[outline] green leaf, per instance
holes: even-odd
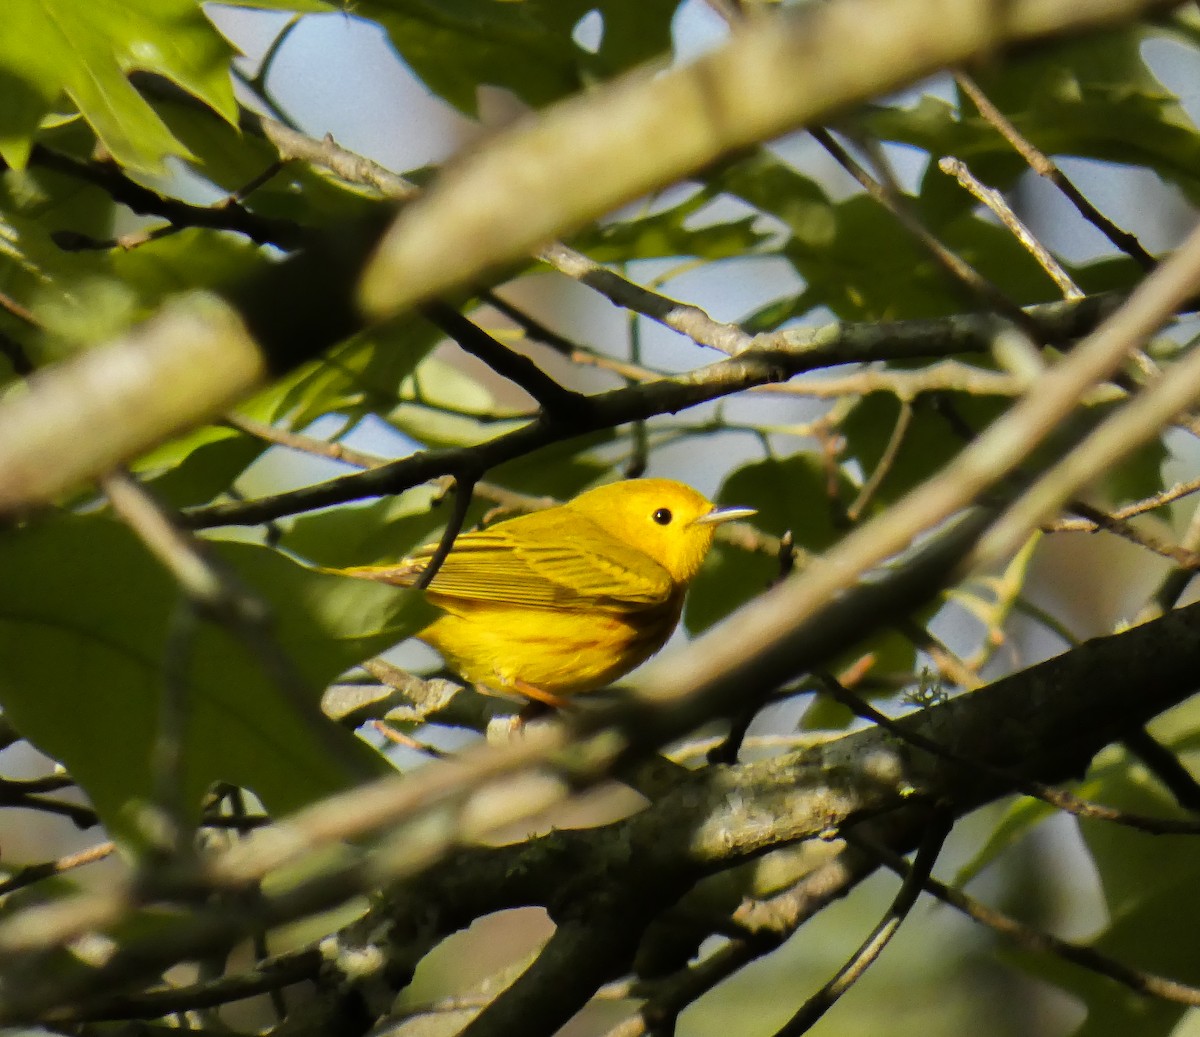
[[[530,454],[499,465],[492,474],[496,482],[519,492],[537,496],[549,496],[564,500],[571,498],[584,489],[603,481],[613,472],[614,465],[596,456],[594,452],[600,447],[618,440],[620,434],[612,428],[599,431],[553,443]]]
[[[5,0],[4,32],[0,34],[0,156],[13,167],[24,167],[40,121],[65,93],[92,127],[108,151],[121,165],[147,172],[158,172],[167,156],[186,156],[186,150],[127,79],[129,72],[142,71],[163,75],[234,123],[237,111],[228,68],[234,50],[205,18],[196,0],[39,0]]]
[[[489,415],[503,415],[504,409],[498,406],[492,394],[477,377],[436,356],[427,356],[401,383],[398,395],[401,401],[387,413],[387,420],[392,426],[418,443],[430,447],[455,447],[473,445],[515,426],[510,420],[493,420]]]
[[[1099,877],[1109,916],[1109,926],[1091,943],[1095,949],[1123,963],[1193,985],[1200,982],[1200,963],[1195,956],[1195,932],[1200,923],[1200,905],[1193,893],[1200,882],[1200,864],[1189,837],[1146,836],[1119,825],[1085,820],[1079,828]],[[1095,1037],[1131,1034],[1170,1033],[1185,1009],[1182,1005],[1142,996],[1086,970],[1068,967],[1042,955],[1035,959],[1011,955],[1043,981],[1053,982],[1083,1002],[1088,1011],[1086,1023],[1075,1033]],[[1121,748],[1111,747],[1102,754],[1079,793],[1121,810],[1165,817],[1181,816],[1181,810],[1149,774]]]
[[[781,460],[773,458],[746,465],[732,473],[723,484],[717,498],[724,504],[756,508],[755,525],[778,536],[790,528],[797,546],[814,553],[825,550],[842,535],[834,520],[835,510],[828,499],[825,473],[814,459],[803,453]],[[685,626],[692,634],[706,629],[743,603],[766,589],[778,575],[778,562],[769,556],[717,544],[689,593],[684,615]],[[842,489],[848,492],[848,484],[843,483]]]
[[[1154,495],[1163,489],[1162,469],[1170,455],[1162,439],[1156,437],[1137,449],[1128,457],[1117,465],[1105,471],[1100,484],[1106,496],[1115,505],[1136,501]]]
[[[326,567],[342,567],[397,560],[434,537],[445,520],[446,511],[436,506],[437,491],[429,485],[421,485],[399,495],[384,497],[368,505],[347,506],[296,517],[283,535],[280,545],[299,556]]]
[[[951,885],[962,887],[968,884],[1006,851],[1027,835],[1034,828],[1058,813],[1057,809],[1040,800],[1025,796],[1017,798],[1007,806],[984,843],[967,862],[960,867]]]
[[[485,84],[506,88],[530,105],[540,107],[580,89],[590,81],[604,78],[667,50],[670,45],[670,23],[678,0],[646,0],[633,7],[623,0],[527,0],[521,3],[475,0],[360,0],[354,12],[383,26],[403,59],[430,89],[467,114],[477,115],[477,88]],[[599,10],[605,25],[598,51],[592,54],[571,37],[577,23],[592,10]]]
[[[703,222],[702,211],[711,201],[711,192],[706,189],[697,192],[680,204],[641,218],[598,226],[584,232],[572,241],[573,246],[601,263],[614,263],[634,259],[685,256],[713,259],[744,256],[758,248],[770,236],[755,229],[757,217],[753,215],[723,222]]]
[[[278,398],[274,413],[267,420],[287,419],[294,427],[302,428],[323,415],[333,412],[344,414],[351,423],[369,413],[384,412],[393,407],[401,395],[402,385],[443,336],[441,331],[419,316],[408,315],[361,332],[335,347],[319,359],[304,365],[279,383],[287,389]]]
[[[268,443],[239,433],[231,428],[216,426],[205,426],[186,435],[170,441],[139,459],[132,467],[152,488],[157,497],[172,506],[179,508],[207,503],[217,496],[228,491],[239,475],[268,449]]]
[[[287,11],[301,13],[331,13],[344,11],[344,4],[338,0],[220,0],[221,6],[237,7],[251,9]]]
[[[245,238],[231,234],[196,228],[185,228],[176,233],[145,242],[132,249],[115,249],[110,256],[113,276],[129,286],[135,292],[140,307],[139,316],[148,316],[171,296],[188,291],[223,288],[241,283],[270,262],[262,248]]]
[[[156,110],[174,135],[188,149],[190,168],[229,194],[239,192],[278,162],[278,152],[265,138],[228,123],[207,108],[171,93],[155,99]],[[241,200],[241,205],[259,215],[290,221],[306,227],[330,226],[358,222],[379,200],[374,189],[340,180],[326,170],[301,162],[290,162]]]
[[[780,220],[794,238],[811,248],[818,249],[832,244],[836,231],[836,217],[833,205],[823,189],[816,182],[792,168],[765,149],[756,149],[747,156],[725,166],[707,179],[709,187],[729,194]]]
[[[110,260],[103,251],[64,251],[53,240],[54,231],[67,230],[103,238],[111,235],[113,204],[108,195],[43,170],[9,171],[0,176],[0,290],[29,308],[44,329],[77,341],[94,342],[109,330],[126,327],[133,304],[133,294],[127,287],[113,283],[102,293],[95,288],[109,277]],[[78,325],[79,334],[71,334],[69,325]]]
[[[878,486],[872,499],[875,505],[887,505],[932,475],[961,450],[964,445],[943,416],[932,407],[917,401],[907,430],[891,465]],[[891,395],[880,393],[861,398],[841,428],[847,443],[847,456],[857,460],[866,478],[877,469],[892,436],[901,410],[900,401]],[[956,393],[951,398],[958,414],[976,431],[984,429],[1004,408],[1008,401],[982,398]]]
[[[834,208],[836,234],[819,248],[793,236],[782,252],[804,279],[809,304],[828,306],[837,316],[849,320],[888,320],[938,316],[976,307],[978,302],[932,258],[931,254],[910,235],[887,210],[866,195],[854,195]],[[967,211],[934,228],[945,244],[1006,293],[1011,299],[1021,305],[1057,298],[1057,290],[1051,280],[1009,231]]]
[[[45,523],[0,538],[0,577],[7,593],[0,615],[0,703],[19,731],[50,756],[63,762],[91,799],[106,825],[120,837],[137,841],[131,810],[152,796],[150,760],[155,740],[169,627],[182,599],[178,587],[128,530],[104,517],[95,515]],[[318,694],[339,673],[418,630],[432,613],[419,596],[380,584],[344,579],[305,569],[267,547],[226,543],[213,549],[272,608],[274,633],[310,697],[300,702],[279,688],[240,639],[213,624],[202,624],[187,644],[186,676],[187,714],[181,775],[187,807],[195,819],[202,795],[215,781],[227,781],[250,788],[274,812],[289,811],[387,768],[386,762],[363,743],[325,719],[319,711]]]
[[[1049,155],[1070,155],[1154,169],[1165,179],[1178,185],[1194,203],[1200,198],[1200,136],[1184,108],[1151,72],[1142,56],[1143,44],[1156,31],[1136,25],[1128,29],[1063,41],[1052,48],[1031,49],[979,70],[975,76],[986,94],[1028,140]],[[1004,190],[1027,168],[1008,143],[964,102],[964,117],[945,101],[924,97],[910,108],[878,107],[869,110],[861,124],[871,136],[921,147],[936,157],[950,153],[968,162],[975,174],[991,186]],[[921,194],[926,201],[937,195],[950,211],[973,208],[974,201],[931,163]]]

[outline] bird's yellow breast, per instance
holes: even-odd
[[[608,612],[550,608],[506,607],[429,594],[431,601],[447,612],[417,635],[442,655],[450,668],[472,683],[501,693],[517,691],[517,681],[559,696],[592,690],[613,682],[657,652],[667,641],[680,617],[684,595],[680,592],[661,605],[632,612]]]

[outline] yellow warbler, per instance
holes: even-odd
[[[453,671],[482,688],[561,706],[562,696],[592,690],[616,680],[661,649],[680,618],[686,588],[699,569],[711,545],[716,524],[754,514],[750,508],[719,509],[692,488],[672,480],[636,478],[588,490],[561,506],[503,521],[485,529],[461,534],[427,589],[428,599],[445,612],[417,636],[439,651]],[[437,548],[430,543],[396,564],[337,570],[347,575],[411,587],[417,581]]]

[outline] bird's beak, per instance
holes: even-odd
[[[693,524],[710,525],[722,524],[729,521],[751,517],[757,513],[755,509],[740,507],[729,507],[714,510],[693,520]]]

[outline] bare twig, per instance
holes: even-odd
[[[791,375],[834,364],[934,356],[952,352],[987,351],[1004,327],[993,315],[972,315],[942,320],[903,322],[887,326],[838,324],[816,329],[792,329],[754,339],[756,343],[735,357],[687,373],[590,397],[591,406],[569,430],[578,434],[684,408],[758,385],[778,382]],[[188,510],[184,518],[192,528],[235,523],[253,523],[358,498],[402,491],[427,480],[471,466],[481,471],[561,439],[566,431],[560,423],[534,422],[470,448],[420,452],[377,469],[246,503],[226,503]],[[1086,332],[1114,304],[1114,299],[1089,299],[1080,304],[1058,304],[1030,309],[1046,336],[1062,341]],[[1096,378],[1074,391],[1071,404],[1094,388]]]
[[[1177,500],[1200,491],[1200,478],[1179,482],[1155,494],[1108,513],[1106,518],[1123,521],[1167,505]],[[1057,532],[1071,531],[1092,532],[1105,528],[1101,523],[1087,518],[1060,518],[1049,524],[1049,528]],[[1185,549],[1193,550],[1191,546],[1184,544]]]
[[[943,172],[954,177],[973,196],[992,211],[1032,256],[1059,288],[1064,298],[1069,299],[1083,298],[1084,294],[1061,265],[1012,210],[1000,192],[983,184],[973,175],[965,162],[952,156],[940,158],[938,165]]]
[[[563,387],[547,375],[529,358],[512,351],[464,316],[452,306],[438,300],[423,303],[419,312],[446,333],[464,350],[479,358],[493,370],[522,388],[552,417],[572,415],[589,405],[586,396]]]
[[[30,309],[13,299],[7,292],[0,292],[0,309],[5,310],[24,324],[33,327],[40,327],[40,323]]]
[[[892,214],[911,235],[919,241],[953,281],[996,312],[1006,318],[1036,342],[1039,330],[1024,311],[1008,298],[995,284],[937,239],[903,203],[900,197],[871,176],[826,130],[817,128],[810,131],[814,137],[832,156],[864,189],[867,193]]]
[[[1183,546],[1164,542],[1158,537],[1081,500],[1071,500],[1067,506],[1082,518],[1074,521],[1085,523],[1084,528],[1090,531],[1104,530],[1145,548],[1174,562],[1179,567],[1192,570],[1200,568],[1200,552]],[[1071,528],[1073,520],[1060,520],[1041,524],[1041,529],[1052,532],[1060,532]]]
[[[1076,208],[1084,218],[1104,234],[1113,245],[1132,258],[1147,272],[1154,269],[1156,261],[1143,247],[1136,236],[1118,227],[1093,205],[1055,163],[1023,136],[1013,123],[992,103],[973,78],[961,71],[954,74],[957,84],[975,105],[982,117],[988,121],[1022,157],[1036,173],[1053,183]]]
[[[438,748],[427,743],[423,743],[399,730],[386,721],[378,719],[371,721],[370,726],[379,734],[390,743],[422,753],[436,759],[443,759],[450,755]]]
[[[1174,797],[1181,806],[1193,812],[1200,812],[1200,783],[1178,756],[1150,734],[1146,729],[1142,728],[1128,733],[1122,741],[1131,754],[1137,757]]]
[[[1002,557],[1027,536],[1029,531],[1100,474],[1155,435],[1200,396],[1200,348],[1194,348],[1157,381],[1146,386],[1088,434],[1082,442],[1038,478],[1007,511],[979,548],[978,559]],[[1200,228],[1196,229],[1171,259],[1143,283],[1140,302],[1155,294],[1180,299],[1193,292],[1200,273]],[[1173,279],[1156,280],[1167,270],[1175,275]],[[1140,343],[1133,341],[1128,343],[1131,349]]]
[[[807,1032],[865,972],[878,957],[895,934],[917,900],[930,874],[951,827],[951,817],[935,810],[915,859],[887,913],[860,947],[831,980],[807,1001],[777,1033],[775,1037],[796,1037]]]
[[[154,1019],[178,1013],[219,1006],[263,994],[270,994],[290,985],[317,977],[322,965],[320,951],[313,949],[306,949],[261,960],[249,972],[185,986],[145,991],[137,994],[119,995],[107,1001],[94,1011],[83,1013],[82,1018],[90,1020]]]
[[[852,523],[857,521],[893,466],[913,417],[913,407],[909,401],[903,400],[892,431],[881,457],[868,478],[864,483],[855,499],[846,510],[847,517]]]
[[[5,895],[42,880],[106,858],[115,851],[115,843],[107,841],[77,852],[51,861],[24,866],[0,881],[0,895]]]
[[[735,356],[753,343],[753,336],[734,325],[716,321],[698,306],[680,302],[637,285],[567,246],[556,242],[539,250],[537,256],[563,274],[584,284],[603,295],[618,306],[646,316],[684,335],[697,343]]]
[[[422,590],[429,586],[452,549],[455,540],[462,529],[473,495],[475,479],[469,475],[459,474],[454,477],[454,505],[449,519],[437,547],[415,582],[414,586]]]
[[[975,920],[1030,951],[1053,954],[1062,959],[1111,979],[1138,993],[1176,1003],[1194,1006],[1200,1005],[1200,989],[1125,965],[1088,946],[1066,941],[1034,928],[986,905],[962,891],[946,885],[931,877],[926,877],[921,884],[929,893]],[[898,874],[908,876],[914,869],[904,859],[876,841],[859,838],[855,833],[849,833],[847,839],[877,857],[886,866]]]

